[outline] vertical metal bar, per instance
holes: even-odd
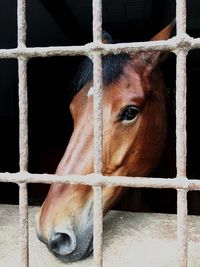
[[[102,169],[102,165],[103,159],[102,157],[103,153],[103,138],[102,134],[103,130],[103,118],[102,120],[103,114],[103,100],[102,79],[102,63],[101,56],[96,54],[94,54],[93,59],[94,66],[93,75],[93,79],[94,85],[93,83],[94,91],[94,172],[97,173],[101,173]]]
[[[103,218],[102,195],[102,187],[98,186],[94,186],[96,187],[93,187],[94,195],[94,212],[93,219],[94,223],[93,230],[93,240],[94,252],[94,256],[95,266],[98,267],[102,267],[103,261],[103,253],[102,255],[103,247],[103,241],[102,243],[103,235]]]
[[[102,107],[103,102],[102,79],[102,64],[101,55],[94,54],[93,58],[94,68],[93,72],[94,100],[94,173],[101,174],[102,170],[103,162],[103,134],[102,136],[103,130],[103,105]],[[93,241],[94,249],[94,257],[95,263],[97,267],[102,267],[102,259],[103,257],[102,248],[103,221],[102,187],[97,186],[93,188],[94,190],[94,218],[93,216],[94,226],[93,230],[94,238],[94,243]]]
[[[186,137],[187,139],[186,132],[186,79],[187,81],[186,72],[186,56],[187,52],[183,50],[179,50],[177,53],[176,77],[176,151],[177,173],[177,177],[186,177],[186,162],[187,146]]]
[[[27,267],[29,266],[29,262],[28,243],[28,203],[27,188],[27,184],[19,184],[19,225],[20,245],[20,267]]]
[[[25,47],[26,43],[26,0],[18,0],[17,5],[17,9],[18,31],[18,47]]]
[[[19,58],[21,59],[18,59],[18,67],[19,87],[19,145],[20,161],[19,166],[20,164],[20,171],[27,171],[28,165],[28,109],[27,88],[27,60],[23,58]]]
[[[187,145],[186,122],[186,84],[187,77],[186,76],[186,59],[187,53],[186,49],[177,48],[177,53],[176,79],[176,151],[177,173],[177,178],[186,177],[186,165]],[[187,229],[187,190],[179,189],[177,192],[177,239],[178,245],[179,267],[187,267],[188,248]],[[176,12],[177,30],[177,36],[186,34],[186,0],[177,0]]]
[[[27,119],[28,115],[27,94],[27,61],[25,58],[21,57],[19,58],[18,59],[18,68],[19,90],[19,142],[20,164],[19,162],[20,167],[20,171],[27,171],[28,161],[28,126]],[[26,0],[18,0],[17,5],[17,9],[18,31],[18,47],[25,47],[26,45]]]
[[[103,160],[102,153],[103,147],[103,139],[102,135],[103,131],[103,109],[102,105],[103,103],[102,80],[102,63],[101,56],[95,53],[93,56],[93,62],[94,66],[93,73],[94,98],[94,173],[99,174],[102,172]],[[102,193],[102,189],[99,185],[93,188],[94,192],[94,215],[93,219],[94,223],[93,231],[94,237],[93,241],[94,249],[94,255],[95,265],[98,267],[102,267],[102,256],[103,258],[102,249],[102,244],[103,222],[103,214]],[[102,41],[102,0],[93,0],[93,42],[97,43]]]
[[[27,92],[27,61],[25,58],[21,57],[19,58],[18,59],[18,68],[19,90],[19,142],[20,164],[19,162],[20,167],[20,171],[27,171],[28,161],[28,125],[27,121],[28,115]],[[18,47],[25,47],[26,45],[26,0],[18,0],[17,5],[17,9],[18,31]]]
[[[187,190],[182,189],[178,189],[177,192],[177,233],[178,249],[179,263],[179,267],[187,267],[188,244],[187,227]]]
[[[93,41],[96,42],[101,42],[102,40],[102,0],[93,0]]]
[[[185,34],[186,30],[186,0],[176,0],[176,15],[177,31],[177,35]]]
[[[19,152],[20,156],[19,159],[19,163],[20,171],[27,171],[28,165],[28,111],[27,88],[27,59],[21,56],[18,60],[18,70],[19,88],[18,93],[19,91]],[[29,267],[28,239],[28,199],[27,184],[19,184],[19,213],[20,251],[20,261],[21,267]],[[26,0],[18,0],[17,5],[18,34],[18,47],[22,47],[22,48],[26,46]]]

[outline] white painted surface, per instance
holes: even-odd
[[[110,211],[106,218],[104,225],[104,267],[173,267],[177,266],[176,233],[176,215],[137,213]],[[0,267],[20,267],[18,255],[18,206],[0,205]],[[30,267],[62,267],[66,266],[79,267],[95,267],[92,256],[85,260],[74,263],[65,264],[59,261],[52,255],[49,252],[43,244],[37,240],[35,233],[35,222],[34,217],[38,208],[34,207],[30,207],[29,211],[30,215],[29,221],[30,231]],[[196,216],[189,216],[189,267],[200,267],[200,217]]]

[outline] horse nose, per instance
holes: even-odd
[[[69,255],[70,254],[75,250],[76,246],[76,238],[74,234],[72,233],[62,233],[58,232],[53,234],[50,240],[50,246],[51,250],[55,252],[57,254],[63,256]]]

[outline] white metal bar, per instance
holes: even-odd
[[[177,159],[176,157],[177,169],[177,177],[186,177],[186,156],[187,152],[186,131],[186,57],[187,51],[185,51],[181,49],[177,52],[176,83],[176,151]]]
[[[20,267],[28,267],[29,265],[29,261],[28,242],[28,203],[27,188],[27,184],[19,184],[19,226],[20,246]]]
[[[194,38],[191,43],[191,49],[200,49],[200,38]]]
[[[119,186],[140,188],[161,188],[159,189],[166,188],[193,190],[200,190],[200,180],[189,180],[186,178],[160,178],[144,177],[110,176],[103,176],[98,174],[82,175],[72,175],[60,176],[52,174],[34,174],[23,172],[18,173],[0,173],[0,182],[11,183],[42,183],[46,184],[57,183],[61,183],[78,184],[94,186]]]
[[[28,58],[41,57],[64,56],[71,56],[86,55],[90,56],[96,52],[102,54],[102,55],[114,53],[114,54],[123,52],[127,53],[143,51],[159,50],[168,51],[174,51],[180,47],[184,48],[185,47],[189,49],[193,49],[200,48],[200,38],[195,39],[186,35],[187,36],[174,37],[168,40],[162,41],[154,41],[142,42],[126,43],[110,44],[90,43],[83,46],[67,46],[61,47],[63,46],[53,47],[35,47],[31,48],[27,47],[20,47],[12,49],[0,49],[0,58],[14,58],[23,57]]]
[[[103,101],[102,80],[102,63],[101,56],[96,54],[93,57],[93,61],[94,67],[93,74],[94,100],[94,173],[101,173],[103,164],[103,133]]]
[[[93,42],[97,43],[101,43],[102,41],[102,0],[93,0]]]
[[[94,109],[93,121],[94,127],[94,174],[101,174],[103,165],[103,102],[102,79],[102,65],[101,54],[97,53],[93,54],[93,79],[94,95],[94,99],[93,103]],[[94,197],[94,203],[93,226],[93,239],[94,259],[96,267],[102,267],[103,261],[103,225],[103,212],[102,187],[98,186],[93,187]],[[102,0],[93,0],[93,43],[94,45],[102,43]]]
[[[27,59],[22,56],[18,56],[18,76],[19,82],[18,86],[19,98],[19,156],[19,164],[20,172],[24,172],[27,171],[28,165],[28,110],[27,87]],[[20,243],[20,267],[29,267],[28,238],[28,198],[27,185],[28,184],[24,183],[19,185],[19,211]],[[17,0],[17,19],[18,41],[18,49],[25,49],[26,45],[26,0]]]
[[[186,30],[186,0],[176,0],[176,16],[177,30],[177,34],[178,36],[184,34],[185,34]]]
[[[27,171],[28,165],[28,109],[27,88],[27,60],[23,58],[19,58],[21,59],[18,59],[18,67],[19,87],[19,145],[20,161],[19,166],[20,164],[20,171]]]
[[[177,239],[178,247],[179,263],[179,267],[187,267],[187,262],[188,256],[187,258],[188,250],[188,243],[187,224],[187,190],[179,189],[177,192]]]
[[[103,236],[103,202],[102,187],[100,186],[95,186],[94,188],[93,186],[94,198],[94,206],[93,223],[94,221],[93,228],[93,238],[94,256],[95,266],[100,267],[103,265],[103,240],[102,242]]]
[[[26,45],[26,0],[18,0],[17,3],[17,21],[18,39],[18,47],[25,47]]]
[[[186,0],[176,0],[176,11],[177,33],[177,37],[183,38],[183,43],[180,42],[176,51],[177,55],[176,74],[176,157],[177,175],[177,179],[183,179],[180,177],[186,177],[186,167],[187,145],[186,118],[186,94],[187,90],[186,83],[187,78],[186,75],[186,59],[188,50],[191,48],[190,40],[186,32]],[[177,192],[177,241],[178,245],[179,267],[187,267],[188,253],[187,225],[187,190],[179,189]]]

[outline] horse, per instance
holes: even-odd
[[[166,140],[167,128],[166,90],[163,76],[158,64],[166,57],[167,52],[161,51],[140,52],[127,54],[106,55],[102,57],[103,85],[103,163],[102,174],[108,176],[148,176],[157,166],[161,158]],[[45,200],[37,216],[37,236],[57,258],[64,262],[76,261],[86,257],[92,252],[93,228],[93,191],[91,186],[66,184],[52,184]],[[77,75],[78,79],[75,84],[75,94],[70,105],[70,109],[74,123],[74,129],[66,150],[56,170],[56,175],[80,174],[85,175],[93,173],[93,91],[93,67],[91,59],[87,59],[81,66]],[[125,189],[120,186],[115,187],[103,186],[103,209],[104,215],[124,193]],[[170,36],[173,26],[172,22],[150,40],[167,40]]]

